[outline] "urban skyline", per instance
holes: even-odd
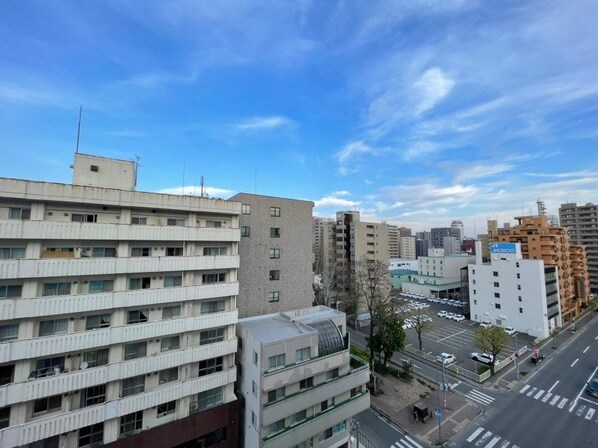
[[[6,25],[2,30],[0,100],[3,161],[0,176],[70,182],[79,106],[84,105],[80,152],[119,158],[141,157],[140,191],[199,194],[199,177],[204,176],[209,195],[226,198],[240,191],[314,201],[314,215],[333,216],[336,211],[359,209],[364,221],[384,221],[418,231],[449,225],[454,218],[464,220],[466,236],[485,232],[487,217],[511,223],[514,216],[536,214],[536,199],[543,199],[550,214],[558,215],[559,204],[594,202],[598,186],[596,132],[598,89],[593,84],[598,68],[595,58],[598,46],[590,31],[598,15],[597,5],[591,1],[490,4],[465,0],[451,3],[378,1],[372,4],[292,2],[218,4],[189,2],[106,2],[95,4],[13,2],[0,5]]]

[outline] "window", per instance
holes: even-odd
[[[80,448],[90,446],[98,446],[102,445],[103,441],[103,423],[104,422],[85,427],[79,429],[78,446]]]
[[[86,330],[92,330],[94,329],[110,327],[111,319],[111,314],[100,314],[98,315],[87,316],[86,321]]]
[[[209,228],[221,228],[222,226],[222,221],[206,220],[206,227]]]
[[[97,222],[97,214],[88,214],[72,213],[71,216],[71,221],[74,222],[82,222],[93,223]]]
[[[143,375],[133,377],[122,380],[122,397],[130,396],[136,394],[144,392],[145,380],[145,376]]]
[[[225,300],[219,300],[215,301],[211,301],[203,302],[201,304],[201,314],[207,314],[212,313],[221,312],[225,310]]]
[[[517,273],[516,276],[517,279],[520,279],[520,273]]]
[[[218,328],[216,329],[201,331],[200,336],[200,345],[204,345],[222,341],[224,340],[224,328]]]
[[[18,324],[6,324],[4,325],[0,325],[0,342],[6,342],[18,339]]]
[[[268,435],[271,435],[279,432],[285,429],[285,420],[281,419],[269,425],[268,424],[267,431]]]
[[[333,369],[326,372],[326,379],[327,381],[330,380],[337,378],[339,375],[339,371],[338,367]]]
[[[495,308],[497,309],[501,309],[501,304],[497,303],[495,303]]]
[[[6,365],[0,366],[0,386],[14,382],[13,381],[14,373],[14,369],[15,365],[13,364],[9,364],[11,365]]]
[[[91,253],[91,257],[116,257],[117,253],[116,248],[110,247],[93,247]]]
[[[166,250],[166,256],[182,256],[183,254],[183,248],[181,247],[167,247]]]
[[[293,425],[297,424],[305,420],[306,420],[306,410],[302,410],[294,414],[290,417],[290,424]]]
[[[518,291],[519,290],[521,290],[521,286],[519,283],[517,286]]]
[[[64,357],[54,357],[52,358],[48,358],[40,359],[36,361],[36,370],[30,374],[30,378],[36,378],[43,377],[53,375],[59,373],[64,369]]]
[[[151,256],[152,251],[151,247],[133,247],[131,250],[131,257],[147,257]]]
[[[273,291],[275,292],[269,292],[268,295],[268,302],[272,303],[274,302],[278,302],[279,300],[280,293],[277,291]]]
[[[280,280],[280,270],[270,270],[269,273],[269,280],[272,281],[276,280]]]
[[[226,440],[226,427],[223,427],[212,432],[202,437],[198,440],[201,446],[205,448],[210,448],[220,444]]]
[[[522,302],[522,296],[518,296],[518,301],[521,302]]]
[[[131,278],[129,281],[129,289],[134,290],[142,289],[146,289],[150,288],[151,282],[151,278],[149,277],[145,277],[143,278]]]
[[[176,381],[178,380],[178,367],[173,367],[168,369],[162,370],[159,373],[159,384],[161,384]]]
[[[131,222],[131,224],[136,225],[146,225],[147,223],[147,218],[145,217],[137,217],[133,216]]]
[[[22,293],[22,285],[0,285],[0,299],[5,298],[17,298],[21,297]]]
[[[175,336],[165,337],[161,338],[161,352],[178,349],[180,348],[180,339],[179,334]]]
[[[145,357],[147,352],[147,341],[137,342],[125,344],[124,357],[124,361],[144,357]]]
[[[103,403],[105,402],[106,394],[106,384],[95,386],[80,390],[81,392],[80,407],[85,407]]]
[[[496,298],[500,298],[500,293],[494,293],[494,297]]]
[[[25,248],[18,248],[12,247],[14,248],[0,248],[0,259],[21,259],[25,258]]]
[[[64,282],[62,283],[44,283],[42,290],[42,296],[70,295],[71,293],[71,282]]]
[[[269,258],[272,259],[279,259],[280,257],[280,249],[276,248],[271,248],[269,251]]]
[[[285,396],[285,387],[282,387],[275,389],[268,392],[268,403],[274,402],[284,398]]]
[[[65,317],[64,319],[48,320],[40,322],[39,331],[39,336],[47,336],[49,335],[66,333],[67,331],[68,321]]]
[[[9,211],[9,219],[25,220],[29,220],[31,215],[31,209],[27,208],[10,208]]]
[[[520,266],[519,262],[516,262],[516,268],[519,268]]]
[[[241,211],[241,213],[245,215],[249,215],[251,212],[251,206],[248,204],[242,204]]]
[[[226,274],[224,273],[214,273],[210,274],[203,274],[202,277],[202,284],[206,284],[215,283],[225,282],[226,278]]]
[[[253,427],[256,428],[257,426],[257,419],[255,414],[252,410],[251,415],[251,422]]]
[[[107,365],[108,361],[109,349],[101,349],[90,351],[84,352],[82,356],[82,362],[87,363],[87,368],[99,366]]]
[[[310,377],[300,381],[300,390],[307,389],[313,387],[313,377]]]
[[[311,349],[310,347],[306,347],[301,349],[296,350],[295,361],[297,363],[309,360],[310,359]]]
[[[523,308],[520,307],[519,309],[519,313],[523,313]]]
[[[196,406],[197,410],[202,410],[210,408],[218,405],[223,402],[223,387],[218,387],[207,391],[202,392],[197,395],[197,399]]]
[[[179,276],[165,276],[164,279],[164,286],[165,288],[176,287],[182,286],[182,275],[177,275]]]
[[[258,392],[258,388],[256,383],[252,379],[252,391],[253,395],[257,398]]]
[[[476,279],[473,279],[472,282],[475,286],[476,283]]]
[[[112,280],[91,280],[93,281],[89,281],[89,291],[90,293],[99,292],[106,292],[113,291],[114,287],[114,281]]]
[[[270,229],[270,237],[273,238],[279,238],[280,236],[280,228],[276,228],[272,227]]]
[[[142,428],[143,411],[137,411],[137,412],[125,415],[120,418],[120,435],[122,436],[129,435],[141,430]]]
[[[127,324],[133,324],[146,322],[148,321],[149,311],[148,309],[142,309],[140,310],[133,310],[128,312]]]
[[[241,237],[250,237],[250,226],[241,226],[240,233],[241,233]]]
[[[5,408],[0,408],[0,429],[6,428],[9,426],[10,418],[10,407],[3,407]]]
[[[498,272],[497,271],[493,271],[493,275],[494,277],[498,277]]]
[[[474,300],[474,304],[477,304],[477,300],[475,298]]]
[[[181,308],[180,304],[175,306],[168,306],[163,308],[162,313],[162,319],[165,320],[181,317]]]
[[[313,448],[313,443],[311,438],[305,441],[298,444],[293,447],[294,448]]]
[[[256,351],[254,349],[253,354],[253,361],[254,365],[256,365],[257,367],[258,361],[258,355]]]
[[[473,293],[475,295],[477,295],[477,292],[474,288]]]
[[[60,409],[62,405],[62,395],[61,394],[34,400],[34,406],[33,413],[34,415],[39,413],[46,412],[58,409]]]
[[[281,211],[280,207],[270,207],[270,216],[273,217],[280,217],[281,215]]]
[[[174,413],[176,410],[176,400],[174,400],[169,402],[161,404],[157,406],[157,417],[161,417]]]
[[[284,367],[285,365],[285,354],[280,354],[278,355],[272,356],[268,358],[268,370],[270,371],[279,369]]]
[[[167,221],[167,225],[170,226],[185,226],[185,219],[177,218],[168,218]]]
[[[208,256],[227,255],[227,247],[204,247],[203,250],[203,256]]]
[[[494,282],[494,287],[499,287],[499,282]]]
[[[322,412],[334,406],[334,398],[331,398],[322,402],[321,403],[321,412]]]
[[[198,377],[209,375],[214,373],[222,371],[223,367],[223,357],[218,357],[206,360],[199,361],[199,370]]]

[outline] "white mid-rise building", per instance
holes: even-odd
[[[242,420],[245,447],[289,448],[328,447],[336,448],[347,445],[350,435],[350,419],[371,406],[366,384],[369,378],[368,363],[351,355],[345,313],[321,306],[238,320],[237,332],[240,346],[238,360],[242,366],[239,383],[239,389],[244,401]]]
[[[416,241],[415,237],[411,236],[404,236],[400,238],[400,253],[402,258],[407,259],[411,259],[416,260],[416,246],[415,241]]]
[[[240,203],[206,198],[149,193],[134,191],[136,176],[135,163],[76,154],[74,185],[0,178],[0,447],[9,448],[26,446],[69,448],[106,445],[112,447],[172,447],[193,441],[206,444],[217,441],[227,447],[237,446],[237,400],[234,394],[238,280],[239,257],[238,252]]]
[[[551,330],[562,325],[561,319],[558,277],[558,268],[554,266],[545,266],[542,260],[522,258],[520,243],[492,243],[490,249],[490,263],[482,263],[481,243],[477,241],[476,254],[476,264],[468,265],[471,320],[480,322],[488,321],[497,326],[512,327],[519,332],[526,333],[534,337],[543,339],[549,336]]]

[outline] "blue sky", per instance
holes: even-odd
[[[366,220],[381,220],[421,230],[463,219],[468,235],[484,230],[486,217],[506,222],[516,215],[533,213],[539,197],[555,215],[561,202],[598,202],[598,4],[595,0],[535,1],[445,0],[365,1],[154,1],[50,2],[0,1],[0,176],[70,183],[79,105],[84,105],[80,152],[126,159],[141,157],[138,190],[195,193],[202,174],[211,195],[226,198],[239,191],[315,201],[315,215],[332,216],[336,210],[359,209]]]

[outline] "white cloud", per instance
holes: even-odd
[[[471,164],[467,164],[458,170],[455,176],[455,182],[462,182],[466,180],[476,179],[491,176],[512,170],[513,169],[513,165],[502,163],[492,164],[475,163]]]
[[[339,198],[332,196],[327,196],[313,202],[315,203],[315,208],[330,207],[353,208],[360,205],[360,202]]]
[[[288,118],[283,116],[268,116],[264,117],[252,117],[245,120],[233,126],[240,131],[245,131],[268,130],[291,125],[295,123]]]
[[[330,194],[333,196],[345,196],[350,195],[350,192],[346,190],[343,190],[339,191],[335,191]]]
[[[360,154],[376,154],[376,149],[362,141],[356,141],[348,144],[339,151],[336,155],[340,163],[345,163],[354,156]]]
[[[411,161],[437,152],[441,150],[438,144],[428,141],[420,141],[413,144],[408,148],[403,155],[403,159],[406,161]]]
[[[163,189],[157,191],[157,193],[160,193],[176,195],[181,195],[200,196],[201,190],[201,186],[197,185],[191,185],[187,186],[172,187]],[[237,193],[231,190],[215,187],[205,187],[204,185],[204,190],[208,197],[213,198],[228,198]]]
[[[414,85],[414,88],[418,90],[421,96],[421,97],[415,109],[416,115],[419,115],[433,108],[445,97],[449,94],[455,85],[455,81],[447,76],[440,68],[434,67],[426,71]]]

